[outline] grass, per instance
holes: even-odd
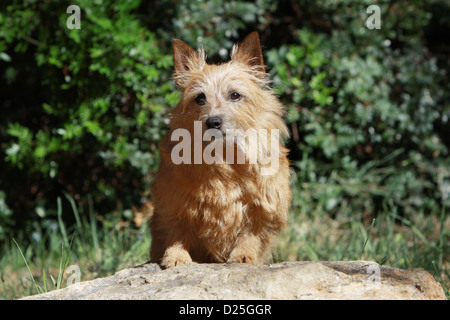
[[[377,262],[378,264],[405,269],[410,268],[422,268],[430,272],[443,287],[447,297],[450,298],[450,217],[443,212],[434,215],[422,213],[408,219],[401,217],[394,210],[384,212],[376,217],[366,217],[362,214],[342,213],[334,219],[326,215],[318,216],[301,211],[291,214],[288,226],[280,235],[274,254],[274,261],[321,260],[368,260]]]
[[[14,299],[66,287],[68,282],[72,282],[68,268],[72,266],[78,267],[81,273],[80,280],[84,281],[106,276],[124,268],[143,263],[148,260],[148,254],[150,238],[146,222],[138,227],[132,221],[133,217],[130,211],[113,213],[99,221],[96,217],[92,204],[88,212],[79,212],[72,198],[66,199],[58,199],[57,221],[48,224],[42,228],[36,225],[36,230],[30,235],[21,235],[17,238],[6,242],[0,250],[0,299]],[[74,226],[67,227],[63,220],[61,201],[70,201],[73,213],[76,217]]]
[[[48,224],[45,229],[38,226],[30,236],[23,235],[6,243],[0,250],[0,299],[14,299],[67,286],[70,274],[65,271],[71,266],[78,266],[81,273],[79,280],[83,281],[106,276],[124,268],[143,263],[148,260],[148,250],[150,243],[149,231],[145,222],[137,226],[133,221],[132,211],[115,212],[99,221],[96,217],[92,200],[88,212],[79,212],[75,202],[71,197],[56,200],[58,205],[57,221]],[[293,207],[288,226],[282,231],[274,250],[274,261],[319,260],[371,260],[382,264],[400,268],[423,268],[429,271],[442,285],[448,297],[450,292],[450,257],[449,253],[450,219],[444,211],[434,214],[419,214],[409,218],[402,217],[395,211],[395,207],[387,207],[375,218],[363,213],[355,214],[349,206],[343,206],[343,210],[334,218],[318,211],[310,212]],[[67,227],[63,221],[62,201],[69,201],[75,220],[74,226]]]

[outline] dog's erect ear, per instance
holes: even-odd
[[[174,38],[173,43],[173,52],[174,66],[175,72],[180,72],[187,71],[190,69],[192,61],[199,57],[196,51],[183,41]]]
[[[240,61],[247,64],[251,66],[258,66],[261,72],[265,72],[265,69],[261,47],[258,34],[257,32],[252,32],[240,43],[236,51],[232,57],[235,60]]]

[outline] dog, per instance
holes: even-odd
[[[271,257],[271,248],[274,238],[287,221],[291,198],[288,150],[281,142],[290,135],[284,121],[285,109],[271,89],[265,68],[258,33],[252,32],[238,45],[233,46],[230,62],[214,65],[207,64],[204,49],[196,51],[183,41],[175,39],[173,43],[174,81],[182,93],[181,100],[171,114],[169,129],[161,144],[161,160],[151,191],[154,208],[150,223],[152,238],[150,253],[151,260],[159,262],[164,269],[192,262],[205,263],[238,263],[261,264]]]

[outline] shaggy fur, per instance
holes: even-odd
[[[258,35],[254,31],[240,45],[233,47],[230,62],[218,65],[207,65],[204,50],[196,51],[180,40],[174,40],[175,81],[183,94],[178,106],[173,110],[169,131],[161,145],[161,162],[152,190],[152,194],[155,211],[151,221],[152,242],[151,249],[151,260],[160,260],[163,267],[171,267],[190,262],[232,262],[258,264],[268,258],[272,241],[279,230],[286,223],[291,197],[289,182],[289,163],[287,159],[287,150],[279,140],[289,134],[283,120],[284,108],[270,89],[264,66]],[[178,142],[170,139],[175,129],[187,129],[194,138],[194,121],[202,121],[202,131],[207,129],[205,122],[208,118],[216,116],[222,119],[220,130],[225,138],[202,142],[202,150],[215,143],[222,143],[224,148],[234,148],[235,161],[239,150],[245,149],[245,163],[194,163],[194,147],[192,142],[191,163],[174,164],[171,157],[173,149]],[[276,141],[259,137],[258,144],[243,143],[239,135],[250,129],[265,129],[270,134],[274,128],[279,130],[280,136]],[[263,175],[260,171],[267,165],[260,162],[252,163],[247,158],[257,152],[279,163],[275,174]],[[207,101],[201,106],[195,100],[202,93]],[[238,130],[238,136],[230,137],[225,133],[229,129]],[[242,97],[234,102],[230,97],[235,91]],[[277,144],[274,152],[271,144]]]

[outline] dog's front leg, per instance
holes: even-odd
[[[241,263],[256,264],[261,263],[260,259],[261,243],[260,239],[254,234],[249,231],[245,231],[240,234],[236,240],[235,246],[231,252],[229,257],[227,261],[229,263]]]
[[[188,241],[185,239],[176,238],[178,239],[172,239],[167,247],[165,251],[160,265],[164,268],[169,268],[192,262],[192,259],[189,253],[188,248],[189,248]]]

